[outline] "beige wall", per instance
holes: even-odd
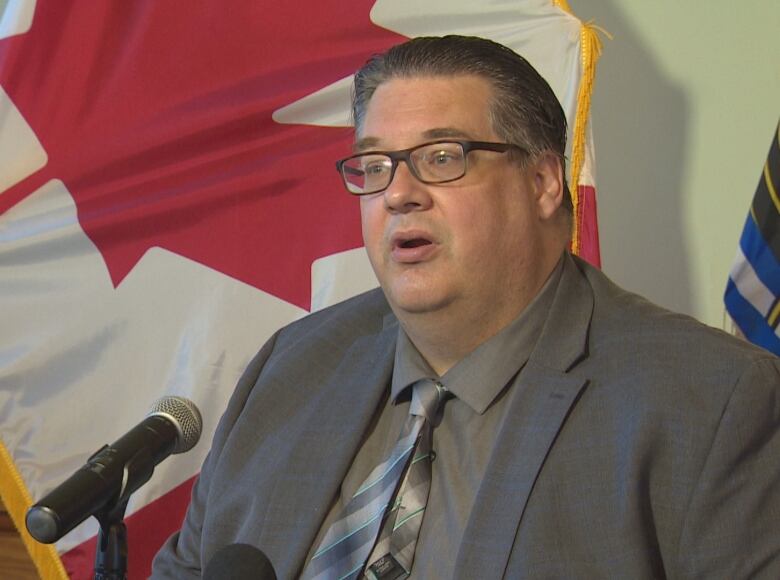
[[[606,41],[597,73],[593,110],[600,228],[603,270],[617,282],[669,308],[692,315],[713,326],[723,327],[724,313],[722,296],[740,234],[780,113],[780,52],[777,41],[780,24],[780,2],[769,0],[710,0],[706,1],[635,0],[569,0],[573,12],[584,21],[592,19],[615,37]]]

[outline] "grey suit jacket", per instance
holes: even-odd
[[[685,317],[665,311],[615,286],[602,273],[569,256],[546,325],[511,397],[512,421],[506,421],[495,446],[458,554],[453,554],[457,579],[541,578],[780,578],[780,371],[777,357]],[[296,577],[375,411],[388,392],[398,323],[377,289],[310,316],[283,329],[263,347],[244,374],[222,418],[195,489],[183,529],[169,540],[155,559],[153,578],[195,578],[219,548],[238,542],[256,545],[268,555],[281,579]]]

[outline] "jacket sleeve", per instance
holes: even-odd
[[[181,529],[168,539],[155,557],[150,578],[180,580],[201,578],[202,569],[208,562],[203,562],[202,545],[203,522],[209,507],[210,484],[219,463],[220,455],[231,432],[243,410],[245,404],[260,374],[274,347],[278,332],[264,346],[251,362],[241,377],[215,432],[211,448],[204,462],[197,481],[194,485],[190,504]]]
[[[780,365],[778,359],[767,357],[754,362],[739,378],[721,418],[708,455],[689,504],[680,540],[676,578],[780,578]]]

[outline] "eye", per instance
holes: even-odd
[[[380,176],[388,172],[392,164],[389,158],[381,157],[377,157],[369,158],[371,157],[361,159],[362,169],[367,177],[373,177]]]
[[[436,144],[420,151],[420,160],[426,166],[432,169],[442,169],[461,165],[463,160],[462,149],[456,144]]]
[[[451,163],[456,159],[452,152],[445,150],[440,150],[431,155],[430,162],[435,165],[446,165]]]

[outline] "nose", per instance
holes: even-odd
[[[428,209],[432,202],[428,186],[414,177],[405,162],[399,162],[390,185],[384,190],[384,201],[386,209],[392,213],[406,213]]]

